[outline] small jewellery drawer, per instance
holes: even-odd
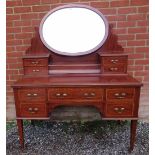
[[[46,117],[47,115],[46,105],[44,104],[35,104],[32,103],[28,104],[21,104],[20,109],[20,113],[21,117]]]
[[[18,93],[19,99],[20,101],[27,102],[34,101],[38,102],[39,100],[39,102],[44,101],[46,100],[46,96],[45,89],[41,88],[33,88],[31,89],[20,89]]]
[[[127,104],[119,105],[121,104],[117,105],[118,104],[110,105],[111,104],[107,105],[106,114],[106,116],[111,117],[115,117],[119,116],[117,117],[126,116],[131,116],[132,118],[133,114],[133,104]]]
[[[24,67],[24,70],[25,74],[30,75],[30,74],[33,75],[37,75],[40,74],[38,75],[43,74],[48,74],[48,68],[46,67]]]
[[[115,64],[119,64],[122,63],[120,64],[124,63],[122,64],[127,63],[127,56],[109,56],[111,57],[107,56],[109,57],[103,57],[103,61],[104,65],[110,65]]]
[[[127,67],[124,65],[105,65],[104,68],[104,72],[113,73],[126,72],[127,71]]]
[[[59,99],[74,99],[78,100],[85,99],[102,99],[103,91],[102,89],[98,88],[50,88],[48,91],[48,100]]]
[[[48,64],[48,59],[42,59],[44,58],[38,59],[33,59],[35,58],[31,59],[23,59],[23,65],[26,66],[47,66]]]
[[[107,101],[122,100],[130,100],[134,98],[135,89],[133,88],[109,88],[107,89],[106,90],[106,99]]]

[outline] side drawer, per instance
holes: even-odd
[[[46,67],[24,67],[24,73],[28,75],[37,75],[44,74],[48,74],[48,68]]]
[[[103,61],[102,59],[104,65],[108,65],[117,64],[123,64],[121,63],[126,64],[127,64],[127,56],[107,56],[103,57]]]
[[[103,69],[104,69],[104,72],[109,73],[126,73],[127,71],[127,67],[126,66],[121,64],[122,65],[117,65],[119,64],[115,65],[105,65]]]
[[[33,66],[47,66],[48,64],[48,59],[46,58],[47,59],[43,58],[37,59],[32,58],[34,59],[23,59],[23,65],[26,66],[32,67]]]
[[[47,115],[46,104],[41,103],[43,104],[37,104],[32,103],[28,104],[21,104],[20,107],[20,111],[21,117],[47,117]]]
[[[124,100],[122,101],[127,100],[132,100],[134,99],[135,89],[133,88],[110,88],[106,89],[106,100],[109,101],[119,101]]]
[[[40,101],[38,102],[46,101],[46,92],[44,88],[32,88],[30,89],[20,89],[18,92],[19,100],[22,102],[36,102]]]
[[[106,116],[109,117],[128,117],[126,116],[131,117],[133,116],[133,104],[121,104],[123,105],[119,104],[109,104],[108,106],[107,104],[106,112]]]

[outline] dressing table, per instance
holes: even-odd
[[[117,42],[117,36],[111,33],[111,27],[103,14],[94,8],[88,6],[75,4],[77,5],[66,5],[55,8],[45,15],[40,24],[40,28],[35,28],[36,35],[31,41],[31,46],[27,50],[23,60],[24,76],[12,86],[14,92],[16,111],[16,116],[21,146],[24,147],[23,124],[23,119],[32,120],[46,120],[50,119],[50,115],[56,106],[95,106],[99,111],[103,120],[131,120],[130,151],[133,150],[135,139],[138,114],[140,91],[142,84],[132,77],[127,74],[127,70],[128,54],[123,53],[123,49]]]

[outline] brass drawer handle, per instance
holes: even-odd
[[[116,67],[112,67],[108,70],[113,71],[117,71],[119,69]]]
[[[36,93],[32,94],[28,93],[27,96],[29,97],[34,96],[35,97],[39,95]]]
[[[28,108],[28,110],[31,114],[35,114],[38,110],[38,108]]]
[[[124,107],[120,108],[116,107],[115,109],[114,107],[114,111],[118,113],[122,113],[125,109]]]
[[[68,96],[68,94],[67,93],[59,94],[61,93],[56,93],[56,96],[59,97],[63,96],[64,97]]]
[[[115,93],[114,96],[119,99],[124,99],[126,97],[127,93],[123,92],[121,93]]]
[[[111,62],[115,64],[116,63],[118,62],[118,59],[112,59]]]

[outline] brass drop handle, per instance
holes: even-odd
[[[116,63],[118,62],[118,59],[112,59],[111,62],[115,64]]]
[[[110,71],[117,71],[119,69],[116,67],[112,67],[111,66]]]
[[[125,109],[124,107],[120,108],[116,107],[115,109],[114,107],[114,111],[118,113],[122,113]]]

